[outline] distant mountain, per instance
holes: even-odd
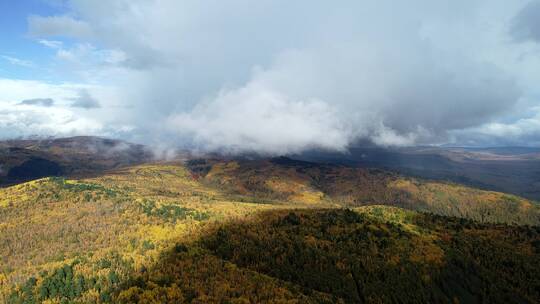
[[[377,168],[397,172],[404,175],[439,181],[448,181],[486,190],[505,192],[535,200],[540,200],[540,148],[518,147],[475,148],[465,147],[430,147],[384,148],[367,146],[352,148],[346,153],[310,152],[292,156],[289,158],[319,163],[338,164],[362,168]],[[153,154],[147,147],[122,141],[89,136],[67,138],[36,140],[18,140],[0,141],[0,186],[15,184],[19,182],[47,176],[87,176],[108,170],[125,166],[145,163],[154,160]],[[227,157],[227,159],[262,159],[257,156],[244,156],[242,157]],[[225,159],[216,154],[209,157]]]
[[[450,181],[464,184],[482,189],[506,192],[536,200],[540,200],[540,148],[516,147],[484,148],[430,147],[395,148],[386,148],[370,147],[364,148],[358,147],[352,149],[347,153],[311,152],[293,156],[297,159],[318,162],[335,163],[364,168],[381,168],[396,171],[406,175],[442,181]]]
[[[504,193],[482,190],[449,182],[438,182],[409,177],[391,171],[369,168],[359,168],[340,165],[315,163],[282,157],[266,160],[191,160],[187,165],[201,183],[218,191],[224,192],[240,201],[254,201],[275,204],[282,202],[293,202],[305,204],[319,204],[349,207],[349,208],[368,205],[381,204],[449,216],[472,219],[481,222],[510,223],[540,225],[540,205],[523,198]]]
[[[87,136],[78,137],[36,140],[16,140],[0,141],[0,185],[7,185],[48,176],[83,176],[101,173],[105,170],[147,162],[153,159],[152,154],[146,147],[117,140]]]

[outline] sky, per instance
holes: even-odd
[[[381,146],[445,145],[466,146],[540,146],[540,0],[373,1],[361,0],[328,1],[244,0],[209,1],[205,0],[0,0],[0,139],[35,137],[89,135],[117,138],[161,148],[180,147],[212,152],[281,155],[315,149],[346,152],[349,147],[368,142]]]

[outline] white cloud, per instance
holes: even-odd
[[[117,109],[116,113],[110,113],[110,109],[116,107],[117,101],[113,90],[109,88],[95,85],[66,83],[60,84],[54,84],[38,81],[0,79],[0,129],[0,139],[37,135],[42,136],[96,135],[111,136],[121,136],[125,133],[130,131],[134,128],[116,116],[122,109]],[[87,107],[81,110],[72,107],[73,103],[89,96],[92,100],[97,99],[108,100],[107,106],[109,110],[92,107]]]
[[[0,103],[14,103],[22,100],[26,100],[38,98],[50,98],[59,101],[66,100],[74,95],[72,90],[82,85],[66,84],[62,84],[54,85],[39,81],[27,80],[17,80],[0,78],[0,99]]]
[[[101,82],[110,83],[106,78],[110,75],[111,70],[120,69],[126,60],[126,56],[124,52],[120,50],[110,49],[103,49],[97,48],[90,43],[77,43],[70,47],[62,47],[57,49],[55,58],[57,69],[62,70],[63,73],[84,82],[97,83]]]
[[[35,67],[34,66],[33,62],[26,60],[21,59],[10,56],[3,55],[2,58],[10,63],[10,64],[24,67],[29,68]]]
[[[489,145],[507,145],[530,146],[536,146],[540,145],[540,107],[536,107],[530,110],[532,111],[532,116],[525,118],[521,118],[508,122],[496,122],[488,123],[478,127],[458,131],[456,134],[462,138],[467,139],[470,144],[491,146]]]
[[[289,98],[256,83],[251,83],[244,87],[239,89],[220,92],[216,98],[208,102],[199,104],[192,112],[172,116],[169,121],[169,126],[177,132],[192,136],[197,147],[207,150],[221,150],[229,153],[258,152],[273,154],[296,153],[308,148],[344,151],[351,139],[352,131],[340,121],[337,113],[327,104],[318,100],[290,100]]]
[[[136,139],[147,142],[164,141],[172,145],[191,143],[203,149],[233,152],[288,153],[314,148],[342,150],[359,139],[368,139],[380,145],[408,145],[420,143],[438,143],[458,135],[465,140],[478,129],[500,124],[511,115],[515,120],[524,119],[524,113],[538,102],[537,81],[540,69],[540,57],[533,48],[511,41],[511,28],[528,2],[523,0],[511,1],[498,0],[437,2],[420,0],[403,2],[387,1],[355,1],[327,2],[271,0],[256,1],[234,0],[213,3],[197,0],[130,0],[95,1],[89,0],[73,0],[68,3],[71,11],[61,16],[29,17],[29,32],[38,37],[64,36],[78,39],[74,47],[57,47],[57,58],[83,81],[115,87],[115,98],[130,107],[130,111],[111,109],[107,103],[91,111],[108,111],[125,125],[138,126],[130,131]],[[517,138],[525,133],[510,133]]]
[[[85,22],[80,20],[77,20],[69,16],[48,16],[46,17],[33,15],[28,17],[29,32],[31,36],[40,37],[55,37],[62,36],[85,39],[91,38],[93,34],[91,26]]]
[[[32,136],[66,136],[82,134],[97,135],[103,133],[104,129],[103,125],[99,122],[89,118],[79,117],[71,111],[65,109],[48,107],[49,108],[36,108],[35,106],[23,105],[15,107],[13,104],[5,103],[0,103],[0,138],[6,138]]]
[[[373,134],[370,139],[377,145],[384,146],[410,146],[415,144],[417,139],[420,136],[416,133],[412,132],[405,134],[399,134],[395,131],[383,125],[381,125]]]
[[[63,44],[63,42],[59,41],[51,40],[41,39],[37,41],[39,42],[39,43],[49,48],[55,49],[59,49],[62,48]]]

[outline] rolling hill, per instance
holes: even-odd
[[[294,156],[298,159],[317,162],[341,163],[350,166],[365,168],[377,168],[399,172],[406,175],[442,181],[451,181],[482,189],[509,193],[540,201],[540,149],[528,147],[506,147],[484,148],[450,147],[418,147],[396,148],[364,147],[356,147],[350,149],[349,153],[310,152]]]
[[[30,140],[18,140],[0,141],[0,186],[10,185],[43,177],[52,176],[75,176],[79,177],[100,174],[105,170],[152,161],[153,156],[149,149],[141,145],[137,145],[117,140],[87,136],[66,138]]]
[[[153,162],[139,156],[120,162],[104,164],[105,156],[93,162],[86,149],[69,145],[72,154],[90,157],[81,169],[19,183],[0,190],[0,302],[11,303],[416,303],[536,303],[540,295],[540,209],[537,203],[514,195],[477,189],[453,183],[431,181],[409,177],[389,171],[300,161],[287,158],[255,159],[193,158],[187,161]],[[77,165],[77,161],[66,161],[67,156],[52,153],[46,144],[31,153],[51,153],[62,167]],[[129,148],[121,152],[132,156]]]
[[[229,161],[195,160],[188,162],[188,167],[200,175],[200,182],[211,187],[223,190],[241,200],[254,200],[276,203],[280,201],[323,204],[344,207],[354,207],[366,205],[382,204],[450,216],[472,219],[481,222],[493,222],[538,225],[540,221],[540,209],[537,203],[512,195],[498,192],[481,190],[449,182],[437,182],[408,177],[384,170],[360,168],[306,162],[282,157],[268,160],[235,160]]]

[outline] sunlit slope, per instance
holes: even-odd
[[[189,165],[192,171],[199,175],[202,182],[213,188],[222,189],[231,195],[243,200],[250,200],[254,198],[270,202],[275,201],[286,201],[304,203],[320,203],[350,207],[377,204],[391,205],[414,210],[430,212],[442,215],[473,219],[480,222],[509,223],[536,225],[540,224],[540,205],[523,198],[498,192],[486,191],[451,183],[425,181],[406,177],[387,171],[310,163],[280,158],[268,161],[194,161]]]
[[[243,217],[253,213],[278,207],[273,205],[238,202],[229,199],[220,192],[202,185],[193,178],[191,173],[179,164],[157,164],[137,166],[113,172],[97,178],[78,180],[70,180],[58,177],[46,178],[21,184],[0,190],[0,285],[4,294],[9,286],[24,282],[29,276],[35,276],[40,272],[76,262],[81,272],[96,275],[95,265],[103,259],[117,259],[122,266],[114,274],[126,278],[128,273],[151,265],[163,249],[171,245],[171,240],[181,237],[195,238],[205,226],[214,222]],[[280,208],[294,207],[285,202]],[[293,206],[302,207],[301,203]]]
[[[324,209],[268,210],[231,221],[217,222],[188,237],[180,235],[170,240],[170,246],[161,247],[159,253],[152,262],[137,268],[129,258],[115,253],[100,256],[95,260],[82,257],[42,273],[34,279],[26,280],[16,292],[11,294],[12,303],[31,303],[27,299],[45,299],[52,303],[224,303],[535,303],[539,296],[540,279],[537,274],[540,269],[540,230],[534,227],[497,224],[480,224],[473,221],[429,215],[387,206],[367,206],[352,210],[336,209]]]
[[[479,222],[504,222],[537,223],[537,207],[526,200],[498,193],[481,191],[456,185],[408,179],[387,172],[281,161],[199,161],[186,166],[180,163],[148,164],[116,170],[98,177],[78,180],[55,177],[36,180],[0,190],[0,303],[176,303],[263,302],[318,303],[355,302],[359,299],[374,303],[395,301],[398,292],[415,287],[435,289],[434,293],[416,293],[404,302],[420,299],[448,300],[454,297],[447,290],[459,289],[459,300],[482,297],[479,290],[484,288],[471,273],[454,269],[456,262],[479,272],[480,279],[527,303],[539,288],[531,273],[538,273],[538,228],[485,224]],[[368,204],[385,204],[475,219],[480,214],[476,206],[487,206],[487,215],[475,222],[461,219],[423,215],[391,207],[357,207]],[[367,259],[379,265],[367,272],[347,272],[352,263],[344,248],[356,258],[368,252]],[[396,276],[404,280],[412,279],[386,298],[377,298],[375,290],[395,285],[389,277]],[[476,289],[463,291],[454,286],[465,277]],[[519,267],[522,277],[510,273],[507,267]],[[301,264],[294,264],[297,253],[306,254]],[[361,222],[348,223],[348,217],[359,217]],[[504,218],[497,216],[496,209],[508,212]],[[462,277],[447,277],[456,270]],[[462,237],[468,238],[463,243],[453,244]],[[356,211],[342,211],[342,207],[352,208]],[[494,256],[482,256],[492,251]],[[452,283],[440,285],[447,279]]]

